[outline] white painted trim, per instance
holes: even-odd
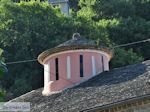
[[[102,51],[94,50],[85,49],[81,49],[79,50],[74,50],[64,51],[57,53],[52,54],[47,57],[43,60],[43,64],[50,58],[54,56],[60,55],[61,54],[70,53],[74,52],[72,53],[79,52],[92,52],[101,54],[105,55],[110,61],[110,56],[106,53]]]
[[[50,81],[50,63],[46,64],[44,64],[44,86],[46,86]]]
[[[96,68],[95,57],[93,56],[91,57],[92,61],[92,73],[94,77],[96,74]]]
[[[67,56],[67,79],[71,79],[71,63],[70,56]]]
[[[103,55],[99,56],[101,57],[101,63],[102,67],[101,65],[102,71],[103,73],[105,70],[105,64],[104,60],[105,62]]]
[[[105,62],[106,60],[104,70],[107,71],[109,71],[109,62],[106,58]]]

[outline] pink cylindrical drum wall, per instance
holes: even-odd
[[[109,69],[109,62],[110,58],[109,58],[108,54],[102,51],[96,50],[91,50],[85,49],[83,50],[73,50],[56,53],[53,54],[44,59],[43,64],[44,62],[44,87],[43,94],[47,94],[53,92],[60,91],[78,84],[85,81],[94,76],[104,71],[108,71]]]

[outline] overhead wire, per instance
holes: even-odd
[[[144,40],[138,41],[129,43],[118,45],[114,46],[113,48],[123,47],[136,44],[148,42],[150,42],[150,39],[146,39]]]
[[[15,64],[24,63],[37,61],[37,59],[30,59],[32,60],[27,60],[19,61],[9,62],[5,63],[6,65]]]
[[[131,45],[133,45],[141,43],[150,42],[150,39],[144,39],[146,40],[137,41],[129,43],[117,45],[110,48],[110,49],[114,49],[119,47],[123,47]],[[17,61],[7,62],[4,64],[8,65],[15,64],[26,63],[31,62],[35,62],[39,59],[35,58],[34,59],[26,60]]]

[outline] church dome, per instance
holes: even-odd
[[[49,49],[41,53],[38,57],[38,61],[42,64],[43,64],[43,60],[50,55],[55,53],[71,50],[86,49],[100,50],[108,54],[110,59],[112,58],[112,52],[109,48],[102,46],[100,46],[96,45],[95,41],[86,39],[87,38],[81,37],[79,33],[74,33],[72,37],[73,38],[69,40],[51,49]]]

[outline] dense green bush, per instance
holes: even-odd
[[[117,67],[129,65],[135,63],[137,63],[143,60],[143,58],[139,56],[135,53],[134,53],[132,49],[130,49],[127,51],[123,49],[119,48],[116,48],[114,51],[114,56],[111,61],[110,66],[111,67]]]
[[[20,94],[23,94],[27,92],[28,91],[32,90],[32,86],[30,84],[28,80],[24,80],[23,78],[19,79],[15,79],[14,85],[9,89],[14,92],[12,93],[16,95],[14,96],[20,96]]]

